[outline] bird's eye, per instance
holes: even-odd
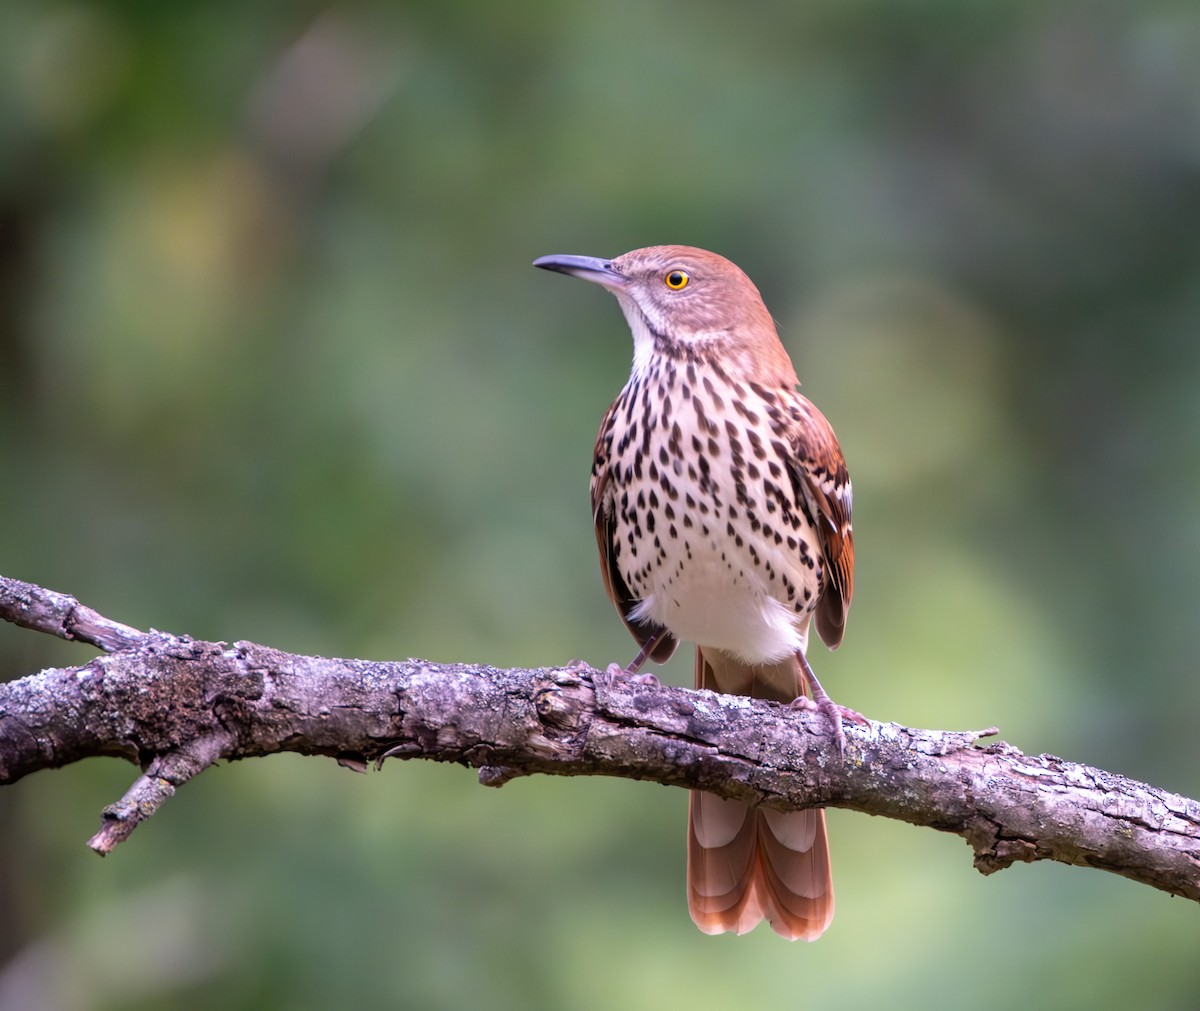
[[[685,271],[679,270],[673,270],[666,274],[664,280],[667,287],[674,291],[679,291],[686,287],[689,282],[689,276]]]

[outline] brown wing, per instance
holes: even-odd
[[[595,447],[590,489],[595,533],[600,559],[601,572],[606,591],[641,649],[652,636],[660,636],[647,657],[657,663],[664,663],[673,655],[679,640],[654,622],[632,620],[629,614],[639,601],[629,589],[618,567],[615,534],[615,506],[612,491],[612,473],[609,463],[606,436],[610,431],[609,424],[611,409],[602,423]]]
[[[841,642],[853,592],[854,549],[851,519],[852,505],[852,488],[844,459],[831,426],[811,403],[797,395],[803,409],[792,442],[795,455],[793,461],[793,479],[799,501],[804,504],[816,528],[825,566],[825,586],[814,610],[817,630],[829,649],[835,649]]]

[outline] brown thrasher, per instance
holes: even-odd
[[[757,288],[736,265],[713,253],[684,245],[635,250],[611,260],[567,255],[541,257],[533,265],[594,281],[615,294],[634,336],[631,378],[603,418],[595,446],[590,487],[604,586],[641,649],[626,671],[634,674],[647,659],[665,663],[682,638],[696,642],[696,687],[809,706],[806,688],[831,721],[841,748],[843,710],[828,699],[805,659],[810,618],[830,649],[840,644],[852,592],[851,484],[835,434],[823,415],[796,390],[798,379]],[[705,933],[746,932],[765,917],[784,938],[813,940],[832,920],[834,904],[824,812],[818,809],[784,813],[692,791],[689,811],[688,894],[691,916]]]

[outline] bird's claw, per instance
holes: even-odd
[[[836,708],[839,709],[842,717],[860,726],[870,726],[870,720],[862,714],[857,711],[847,707],[835,704]]]
[[[631,683],[655,687],[661,687],[661,682],[653,673],[638,673],[616,663],[610,663],[607,667],[605,672],[611,680],[620,677],[627,678]]]
[[[827,695],[821,695],[815,701],[806,696],[799,696],[789,704],[789,708],[802,711],[816,711],[824,715],[830,724],[838,749],[839,757],[844,758],[846,740],[844,731],[843,720],[848,720],[859,725],[868,726],[870,721],[857,711],[833,702]]]

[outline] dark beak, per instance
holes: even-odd
[[[562,254],[541,257],[532,262],[534,266],[571,275],[596,283],[613,290],[619,290],[628,285],[629,279],[615,270],[611,260],[585,256]]]

